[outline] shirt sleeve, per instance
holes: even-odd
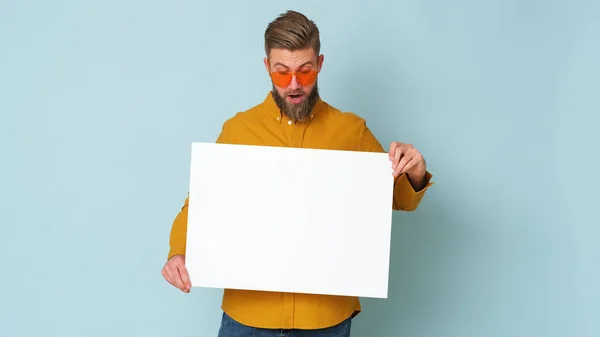
[[[427,170],[425,180],[425,186],[418,191],[414,189],[405,173],[401,174],[394,179],[393,205],[392,206],[393,210],[412,211],[417,209],[426,191],[433,183],[431,182],[432,174]],[[361,142],[361,151],[374,152],[386,152],[380,143],[373,134],[368,127],[365,126]]]
[[[169,259],[175,255],[185,255],[186,251],[187,220],[188,216],[188,208],[189,196],[185,200],[184,205],[176,216],[173,222],[170,233],[170,241],[169,239],[170,248],[169,253],[167,259]]]

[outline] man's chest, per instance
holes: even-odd
[[[361,129],[342,124],[328,123],[312,123],[300,124],[281,122],[283,123],[246,123],[235,130],[235,143],[250,145],[289,147],[356,151],[360,150],[362,136]]]

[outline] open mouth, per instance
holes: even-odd
[[[287,96],[289,100],[293,103],[298,103],[302,101],[304,95],[302,94],[291,94]]]

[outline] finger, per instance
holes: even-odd
[[[394,156],[397,148],[399,144],[395,142],[392,142],[390,145],[389,153],[388,151],[390,161],[392,161],[394,160]]]
[[[402,147],[397,147],[393,156],[393,158],[392,169],[396,170],[399,162],[404,153],[402,152],[404,152]]]
[[[422,155],[416,150],[414,150],[415,153],[412,160],[406,165],[403,171],[406,172],[410,171],[414,168],[420,165],[424,167],[425,163],[425,161]]]
[[[169,271],[172,276],[173,280],[173,282],[172,284],[176,287],[181,290],[185,289],[184,288],[183,282],[180,276],[176,266],[172,265]]]
[[[408,162],[407,163],[404,167],[400,172],[400,174],[403,173],[405,173],[409,171],[415,167],[418,163],[418,161],[416,157],[412,157],[412,159]]]
[[[178,266],[179,273],[183,283],[184,287],[184,289],[188,292],[190,291],[191,287],[191,280],[190,282],[188,271],[184,264],[183,266]]]
[[[393,173],[394,177],[395,177],[404,172],[407,170],[407,166],[412,162],[414,157],[409,153],[403,156],[399,162]]]

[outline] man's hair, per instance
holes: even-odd
[[[280,15],[267,26],[264,36],[265,42],[265,51],[268,58],[271,49],[284,49],[292,51],[300,50],[312,47],[318,56],[320,52],[320,40],[318,28],[314,22],[301,13],[289,10]]]

